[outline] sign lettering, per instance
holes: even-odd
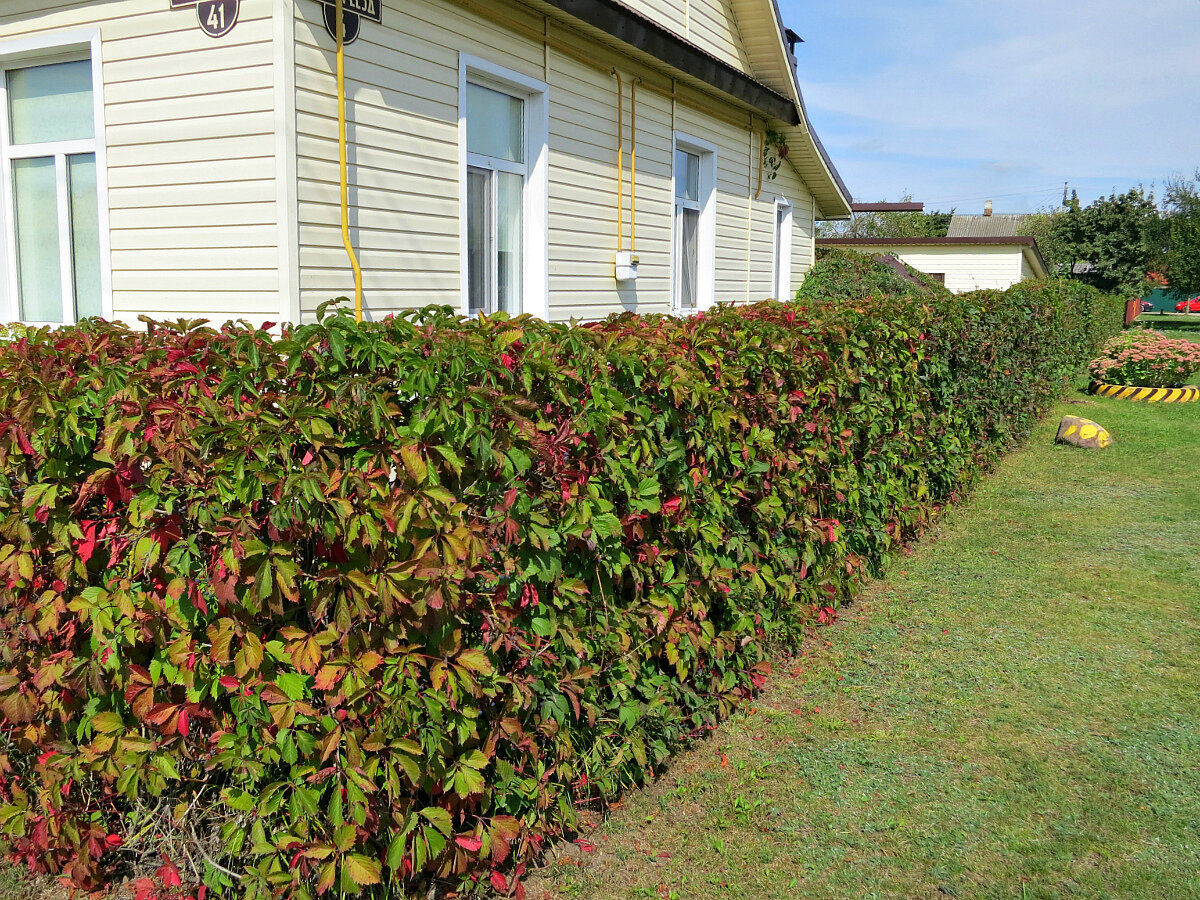
[[[343,0],[345,11],[354,13],[362,17],[381,24],[382,20],[382,0]],[[327,6],[332,6],[336,8],[336,4],[325,0]]]

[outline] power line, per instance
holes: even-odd
[[[997,193],[981,195],[974,197],[960,197],[947,199],[929,200],[925,201],[926,206],[954,204],[1009,197],[1047,194],[1061,191],[1061,185],[1041,189],[1031,189],[1005,193]]]

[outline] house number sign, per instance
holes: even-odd
[[[382,0],[343,0],[344,18],[344,43],[349,44],[354,42],[359,35],[361,22],[363,18],[382,24]],[[324,23],[329,34],[336,40],[337,32],[337,4],[332,0],[322,0]]]
[[[240,0],[170,0],[170,9],[180,9],[195,6],[200,29],[212,38],[219,38],[229,34],[237,23],[240,11]]]

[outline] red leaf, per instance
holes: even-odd
[[[175,865],[171,862],[167,862],[156,871],[156,874],[163,884],[169,887],[180,887],[182,882],[179,871]]]
[[[219,684],[223,687],[231,691],[239,691],[241,688],[241,683],[235,678],[231,676],[224,676],[219,679]]]
[[[490,883],[496,891],[507,892],[508,886],[507,880],[504,874],[493,870],[490,877]]]
[[[469,852],[476,852],[480,850],[482,846],[482,840],[476,837],[459,836],[454,839],[458,845]]]
[[[185,709],[181,709],[178,716],[177,723],[177,732],[183,736],[187,736],[189,729],[189,719],[187,711]]]

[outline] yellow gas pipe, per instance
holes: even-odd
[[[758,183],[754,198],[759,200],[763,187],[763,180],[765,164],[766,134],[765,130],[757,131],[759,138]]]
[[[631,243],[630,250],[636,254],[636,147],[637,103],[637,87],[642,78],[638,77],[631,82],[631,130],[630,141],[631,145],[630,160],[630,167],[631,221],[630,225],[631,233]]]
[[[611,73],[616,77],[618,88],[618,146],[617,150],[618,160],[618,236],[617,251],[621,252],[623,248],[624,226],[623,210],[624,204],[624,163],[623,80],[618,70],[614,67]]]
[[[339,150],[341,205],[341,227],[343,244],[353,270],[355,285],[355,319],[361,323],[363,316],[363,282],[362,271],[350,239],[348,161],[345,74],[345,37],[344,0],[336,0],[336,37],[337,47],[336,58],[339,128]]]

